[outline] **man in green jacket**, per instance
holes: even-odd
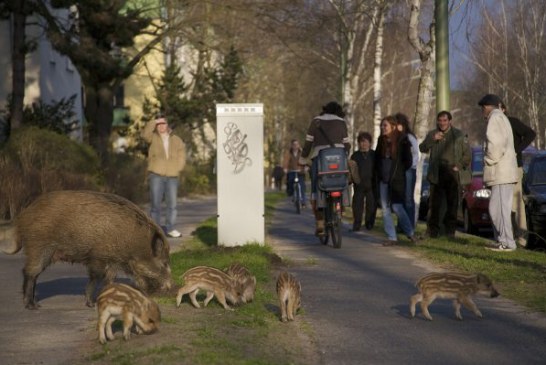
[[[177,194],[179,182],[179,175],[185,165],[185,145],[181,138],[174,134],[167,123],[167,119],[163,115],[159,115],[155,119],[147,123],[141,135],[144,140],[149,143],[148,158],[148,180],[150,188],[151,209],[150,214],[152,218],[158,224],[162,226],[167,235],[171,237],[181,237],[180,232],[174,228],[177,216]],[[165,225],[161,225],[161,205],[164,198],[166,205]]]
[[[445,234],[449,237],[454,237],[457,224],[457,212],[460,196],[460,188],[470,182],[471,178],[470,168],[471,154],[466,136],[459,129],[452,127],[452,115],[447,111],[441,111],[437,116],[437,128],[429,132],[419,147],[420,152],[429,154],[429,165],[427,177],[430,184],[430,194],[429,201],[430,210],[427,225],[427,235],[433,239],[439,236],[441,222],[445,227]],[[442,220],[441,213],[442,201],[447,202],[445,215]]]

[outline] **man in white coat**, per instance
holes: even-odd
[[[486,94],[478,103],[481,107],[484,118],[487,122],[486,141],[484,159],[484,184],[492,189],[489,205],[489,213],[493,223],[495,244],[487,248],[494,251],[507,252],[516,250],[516,244],[514,240],[511,219],[511,212],[514,186],[518,180],[516,153],[514,147],[512,129],[508,119],[499,107],[502,102],[498,96],[491,94]]]

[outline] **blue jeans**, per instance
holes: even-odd
[[[397,239],[396,231],[392,215],[393,212],[398,216],[398,224],[404,233],[409,237],[414,236],[414,231],[404,207],[402,203],[396,203],[390,204],[389,197],[389,185],[380,181],[380,196],[384,230],[387,235],[389,240],[396,241]]]
[[[174,229],[177,216],[177,193],[179,181],[178,177],[171,177],[163,176],[152,173],[150,173],[148,178],[149,180],[151,205],[150,214],[153,220],[159,225],[163,227],[166,232],[169,232]],[[164,226],[161,225],[161,205],[164,197],[166,205],[166,216],[165,214],[166,221]]]
[[[416,182],[416,169],[411,168],[406,171],[406,193],[404,207],[412,227],[415,228],[415,203],[414,194]]]

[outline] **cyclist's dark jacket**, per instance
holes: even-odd
[[[316,157],[321,149],[332,147],[318,127],[319,125],[332,142],[337,147],[344,147],[348,153],[350,149],[350,144],[347,127],[345,120],[333,114],[324,114],[314,118],[310,124],[307,133],[305,142],[302,153],[302,157],[306,158],[310,157],[312,159]]]

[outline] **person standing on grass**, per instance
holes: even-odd
[[[372,136],[366,132],[360,132],[357,138],[359,149],[351,155],[351,159],[357,163],[360,179],[359,183],[354,185],[354,193],[352,201],[353,217],[353,231],[359,231],[362,225],[362,219],[364,211],[364,203],[365,205],[365,228],[369,230],[373,229],[375,222],[377,208],[376,197],[377,186],[375,168],[375,152],[371,147]]]
[[[179,175],[184,168],[186,158],[185,149],[185,145],[181,138],[174,134],[169,126],[166,118],[162,115],[158,115],[155,119],[148,122],[140,135],[149,144],[148,155],[148,181],[150,189],[150,193],[151,205],[150,214],[153,220],[164,229],[165,233],[170,237],[180,237],[181,233],[175,229],[175,225],[177,216],[177,196],[179,181]],[[161,225],[161,206],[164,198],[166,205],[166,214],[165,225]]]
[[[523,150],[529,146],[536,137],[536,132],[517,118],[508,115],[505,104],[501,103],[500,107],[503,112],[508,118],[512,129],[518,169],[518,180],[514,188],[514,192],[512,208],[514,237],[519,245],[523,247],[527,246],[527,241],[525,235],[527,231],[527,225],[525,207],[523,200],[522,177],[523,179],[523,161],[522,154]]]
[[[403,206],[406,194],[406,170],[412,166],[411,145],[406,135],[398,131],[396,118],[392,116],[387,116],[382,119],[380,127],[381,129],[381,135],[378,140],[376,151],[376,171],[379,181],[379,188],[384,230],[389,239],[382,244],[385,246],[390,246],[396,244],[397,240],[397,236],[392,215],[393,212],[397,215],[400,228],[413,243],[417,242],[413,227]]]
[[[397,127],[400,132],[406,134],[411,145],[412,165],[406,172],[406,193],[404,207],[409,218],[413,228],[415,229],[416,219],[416,208],[414,195],[416,182],[416,171],[419,158],[419,145],[416,137],[412,131],[410,126],[409,119],[405,114],[397,113],[395,117],[398,123]]]
[[[457,224],[457,211],[459,203],[461,188],[471,182],[470,164],[471,160],[471,153],[466,136],[462,131],[452,126],[452,115],[447,111],[441,111],[437,116],[437,128],[429,132],[419,147],[420,152],[429,154],[429,166],[426,179],[430,182],[430,210],[427,223],[427,237],[434,238],[439,237],[441,222],[445,227],[445,234],[449,237],[454,237]],[[441,217],[442,205],[445,198],[446,204],[445,216]]]
[[[491,195],[489,205],[489,212],[493,225],[495,243],[486,248],[495,251],[506,252],[516,250],[516,244],[513,236],[511,214],[514,187],[517,181],[517,161],[512,130],[509,120],[499,108],[502,102],[500,98],[493,94],[486,94],[477,104],[481,106],[483,116],[487,123],[484,160],[484,173],[483,180],[485,185],[491,188]]]

